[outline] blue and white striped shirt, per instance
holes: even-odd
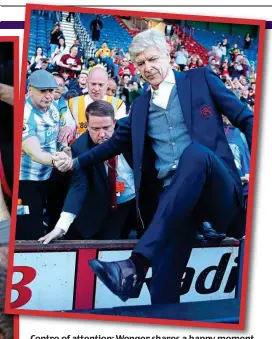
[[[61,126],[60,115],[55,102],[53,102],[45,113],[37,109],[32,103],[30,97],[28,97],[25,102],[24,113],[24,120],[22,141],[23,141],[30,137],[35,136],[38,138],[43,152],[47,152],[53,154],[57,151],[57,141],[59,130]],[[20,180],[27,180],[40,181],[47,180],[51,173],[53,167],[43,165],[32,160],[29,155],[22,151],[20,173]]]

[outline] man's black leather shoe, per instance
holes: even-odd
[[[213,229],[211,224],[207,222],[203,222],[201,225],[199,230],[202,235],[203,235],[205,239],[210,240],[223,240],[226,236],[227,235],[223,233],[219,233],[214,229]]]
[[[94,272],[101,281],[108,287],[110,291],[116,295],[124,302],[130,298],[137,298],[140,294],[140,293],[145,277],[144,270],[141,275],[137,274],[135,266],[132,260],[129,259],[121,261],[111,262],[103,262],[97,259],[89,260],[89,264]]]

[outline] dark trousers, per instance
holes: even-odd
[[[54,168],[51,173],[50,178],[48,182],[47,203],[48,227],[48,231],[53,230],[56,224],[59,219],[64,203],[67,194],[69,189],[70,179],[70,172],[63,173]]]
[[[195,240],[196,229],[200,222],[209,220],[216,231],[238,237],[243,236],[245,231],[245,212],[238,200],[233,178],[219,158],[210,149],[198,144],[191,144],[184,152],[180,158],[179,164],[169,186],[165,188],[160,197],[158,207],[151,223],[134,249],[134,253],[140,253],[150,260],[152,267],[151,297],[152,303],[180,303],[180,287],[181,277],[187,265]]]
[[[137,221],[136,213],[135,198],[129,201],[119,205],[117,210],[113,212],[109,212],[104,222],[98,232],[91,237],[91,239],[98,240],[114,240],[127,239],[132,228],[138,232],[139,232],[139,225]],[[86,239],[76,227],[72,224],[69,230],[63,239],[67,240],[82,240]],[[88,222],[86,220],[86,225]]]
[[[184,64],[178,64],[179,68],[180,66],[180,71],[183,71],[186,65]]]
[[[137,227],[136,206],[135,198],[129,201],[118,205],[117,211],[111,212],[109,214],[105,221],[103,226],[96,235],[97,239],[108,239],[108,240],[112,239],[116,240],[123,239],[127,239],[131,229]]]
[[[19,184],[19,197],[22,201],[22,205],[29,207],[29,215],[17,215],[16,240],[36,240],[40,237],[44,236],[46,230],[43,221],[46,219],[48,225],[47,231],[51,231],[55,226],[59,218],[69,186],[69,173],[62,173],[55,169],[54,168],[49,179],[44,181],[34,181],[22,180]],[[46,218],[43,212],[46,207]]]
[[[99,41],[100,39],[100,30],[93,30],[92,33],[92,41]]]
[[[29,214],[23,215],[17,215],[16,232],[16,240],[37,240],[44,235],[45,229],[43,223],[43,209],[45,208],[48,189],[48,180],[42,181],[37,181],[19,180],[19,193],[18,197],[22,200],[22,205],[27,206],[29,210]]]

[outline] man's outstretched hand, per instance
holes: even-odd
[[[55,240],[61,237],[64,233],[64,231],[60,228],[57,227],[53,229],[53,230],[43,237],[39,238],[38,241],[43,244],[48,244],[53,240]]]
[[[64,152],[57,152],[56,154],[52,156],[53,162],[54,162],[54,166],[60,171],[62,172],[66,172],[72,169],[73,169],[73,159],[68,155]]]

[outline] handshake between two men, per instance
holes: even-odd
[[[58,152],[54,155],[52,157],[52,162],[55,168],[62,172],[66,172],[73,169],[74,165],[74,162],[71,156],[70,150],[71,149],[67,147],[63,152]]]

